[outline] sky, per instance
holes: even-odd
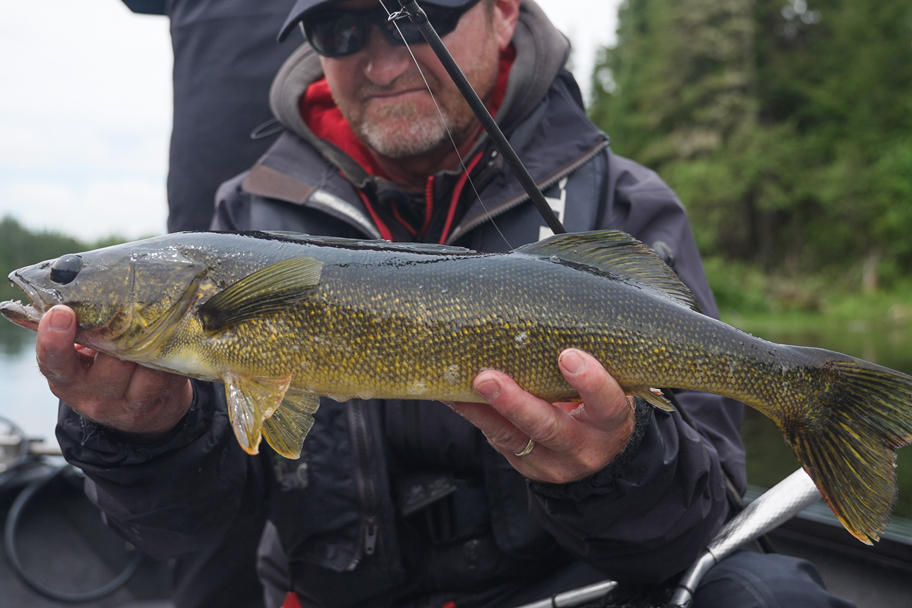
[[[11,216],[32,230],[54,230],[88,241],[115,235],[132,239],[164,233],[167,214],[166,181],[171,119],[171,49],[167,17],[132,14],[120,0],[30,0],[0,4],[0,165],[0,217]],[[572,40],[577,78],[586,93],[597,47],[615,41],[618,0],[537,0],[551,19]]]

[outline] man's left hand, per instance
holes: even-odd
[[[521,388],[506,374],[491,370],[480,373],[474,381],[474,388],[488,403],[455,403],[450,406],[482,431],[492,446],[506,457],[514,468],[530,480],[552,483],[568,483],[582,479],[604,468],[625,448],[634,430],[635,421],[633,401],[595,358],[581,350],[567,349],[561,353],[558,362],[563,375],[570,385],[579,392],[582,402],[550,403],[532,395]],[[528,445],[530,439],[534,441],[533,449],[524,456],[518,456]]]

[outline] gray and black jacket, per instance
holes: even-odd
[[[105,511],[109,523],[141,547],[155,555],[174,556],[210,545],[236,522],[266,512],[270,520],[261,545],[261,573],[274,597],[295,589],[306,606],[401,606],[421,598],[475,606],[547,576],[561,566],[582,559],[608,577],[631,582],[662,582],[687,567],[730,514],[722,473],[723,468],[741,490],[745,487],[744,450],[740,440],[741,404],[713,395],[681,391],[676,397],[695,423],[694,429],[677,414],[638,408],[638,432],[619,459],[592,477],[566,485],[533,484],[522,478],[469,424],[440,403],[395,401],[323,402],[300,461],[286,461],[268,452],[252,458],[241,452],[228,423],[220,387],[196,382],[196,404],[172,436],[159,445],[140,447],[125,444],[62,407],[58,436],[68,460],[87,471],[90,497]],[[570,47],[535,4],[524,1],[514,44],[517,54],[498,121],[535,180],[540,184],[569,232],[618,228],[661,250],[708,314],[717,315],[683,207],[674,194],[652,171],[610,152],[607,137],[586,118],[576,83],[563,68]],[[320,76],[319,62],[305,44],[282,67],[272,87],[272,109],[287,130],[252,169],[220,187],[213,228],[221,230],[265,229],[372,239],[379,235],[362,200],[362,194],[379,206],[396,186],[369,175],[344,153],[310,133],[296,109],[308,84]],[[483,154],[471,175],[481,200],[470,201],[446,242],[483,251],[500,251],[538,240],[545,232],[543,221],[486,137],[470,155]],[[434,177],[442,198],[460,175],[444,172]]]

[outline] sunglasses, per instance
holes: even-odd
[[[350,11],[335,9],[320,10],[306,16],[301,22],[306,37],[316,52],[322,56],[336,58],[356,54],[368,44],[371,28],[375,24],[392,45],[402,46],[424,43],[425,40],[418,27],[407,18],[390,21],[386,11],[382,6],[368,11]],[[430,23],[441,37],[452,32],[457,26],[462,15],[481,1],[473,0],[462,7],[442,7],[427,5],[423,7]]]

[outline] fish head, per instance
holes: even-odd
[[[73,309],[77,319],[77,342],[101,351],[125,354],[148,347],[172,331],[194,302],[207,269],[205,265],[184,256],[179,249],[144,246],[141,241],[77,254],[69,254],[16,270],[9,275],[9,280],[25,293],[30,303],[8,302],[0,303],[0,312],[11,321],[29,329],[36,330],[41,319],[54,305],[63,304]]]

